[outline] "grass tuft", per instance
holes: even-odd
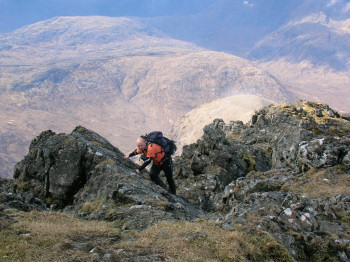
[[[339,165],[331,168],[324,169],[320,169],[312,168],[301,177],[297,177],[289,181],[283,186],[281,190],[287,192],[292,192],[306,195],[312,198],[329,198],[334,196],[340,194],[350,195],[350,180],[348,168]]]
[[[105,204],[107,200],[104,198],[100,199],[97,199],[91,202],[85,202],[85,203],[81,209],[80,211],[84,213],[88,213],[101,209],[104,204]]]

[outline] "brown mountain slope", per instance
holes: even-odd
[[[70,132],[76,125],[82,125],[101,134],[124,152],[132,150],[136,136],[155,129],[159,129],[166,133],[179,117],[202,104],[220,98],[240,93],[253,94],[283,102],[295,99],[277,80],[248,61],[229,54],[204,50],[191,44],[167,38],[143,26],[131,19],[92,17],[69,17],[53,19],[23,28],[5,36],[0,42],[3,49],[0,56],[0,63],[7,66],[0,67],[0,102],[1,176],[12,176],[13,165],[23,157],[31,140],[43,130],[51,129],[56,132]]]
[[[302,99],[315,101],[328,104],[339,111],[350,112],[350,66],[349,62],[350,56],[350,21],[349,14],[342,13],[346,17],[333,18],[326,13],[316,11],[312,14],[301,18],[295,19],[267,36],[257,44],[251,53],[250,59],[256,59],[262,69],[277,77],[288,89]],[[342,5],[342,1],[333,1],[333,5]]]
[[[307,61],[299,62],[291,62],[286,59],[278,59],[278,60],[267,62],[263,62],[259,64],[260,68],[274,76],[278,76],[282,84],[291,92],[301,99],[315,101],[322,103],[326,103],[338,110],[345,113],[350,113],[350,73],[345,71],[343,72],[337,72],[325,66],[314,66]]]

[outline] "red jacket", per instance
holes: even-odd
[[[161,165],[163,164],[162,160],[165,155],[165,153],[163,149],[160,145],[154,143],[150,143],[147,147],[143,152],[142,152],[138,147],[136,152],[139,154],[143,153],[148,157],[152,159],[154,164],[157,165]]]

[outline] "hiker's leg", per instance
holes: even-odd
[[[162,187],[162,188],[167,189],[167,188],[163,181],[160,179],[159,174],[161,170],[161,167],[153,164],[150,171],[150,174],[149,174],[152,181],[156,184]]]
[[[170,191],[172,194],[176,195],[176,187],[175,182],[173,178],[173,164],[171,159],[169,159],[162,165],[164,165],[163,170],[165,174]]]

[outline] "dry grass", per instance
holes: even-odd
[[[303,194],[308,196],[312,198],[321,198],[319,197],[329,198],[334,196],[338,194],[343,194],[350,195],[350,181],[349,170],[345,169],[341,166],[336,166],[336,167],[325,169],[321,169],[319,170],[314,168],[310,170],[301,177],[296,178],[292,181],[290,181],[282,187],[282,191],[285,191]]]
[[[293,104],[298,110],[302,109],[303,111],[307,113],[308,117],[313,117],[317,124],[323,124],[329,121],[329,120],[333,120],[337,122],[337,124],[341,124],[342,120],[339,118],[334,117],[329,115],[328,106],[325,104],[320,104],[316,102],[310,101],[305,101],[299,100],[301,101],[296,102]],[[290,104],[286,103],[286,104],[277,105],[272,107],[278,109],[280,113],[285,112],[285,113],[289,113],[291,115],[296,114]],[[316,108],[317,109],[321,110],[323,116],[317,116],[315,112]],[[297,113],[302,119],[306,119],[307,118],[303,114]]]
[[[97,199],[91,202],[85,202],[85,203],[81,209],[81,212],[92,212],[101,209],[103,205],[107,202],[106,198],[101,198],[103,199]]]
[[[0,231],[0,261],[102,261],[103,255],[110,252],[114,257],[115,261],[152,261],[152,258],[160,258],[165,261],[293,261],[288,252],[269,235],[264,232],[247,233],[243,230],[227,231],[215,224],[203,221],[195,222],[162,222],[143,231],[133,231],[121,234],[115,227],[115,223],[111,223],[95,221],[82,221],[71,215],[53,212],[35,212],[27,213],[11,210],[7,210],[8,215],[19,221],[7,229]],[[84,248],[79,248],[80,243],[91,243]],[[94,248],[100,249],[100,253],[90,252]],[[119,236],[117,241],[108,241],[115,236]]]
[[[155,226],[150,227],[138,235],[138,241],[128,242],[123,242],[124,247],[136,249],[142,247],[152,249],[156,252],[160,252],[164,254],[168,261],[293,261],[287,251],[265,232],[256,232],[256,235],[250,235],[242,230],[232,231],[225,230],[212,223],[202,221],[194,223],[188,222],[163,222]]]
[[[247,155],[243,154],[243,160],[247,163],[248,167],[249,172],[250,171],[254,171],[255,170],[256,160],[256,156],[252,155]]]
[[[111,223],[92,221],[82,221],[70,215],[53,212],[33,212],[27,213],[11,210],[7,210],[9,216],[14,218],[19,221],[11,226],[12,228],[0,231],[0,261],[79,261],[88,261],[89,253],[81,249],[74,249],[72,245],[74,240],[86,238],[86,236],[109,236],[117,234],[118,230],[112,227]]]

